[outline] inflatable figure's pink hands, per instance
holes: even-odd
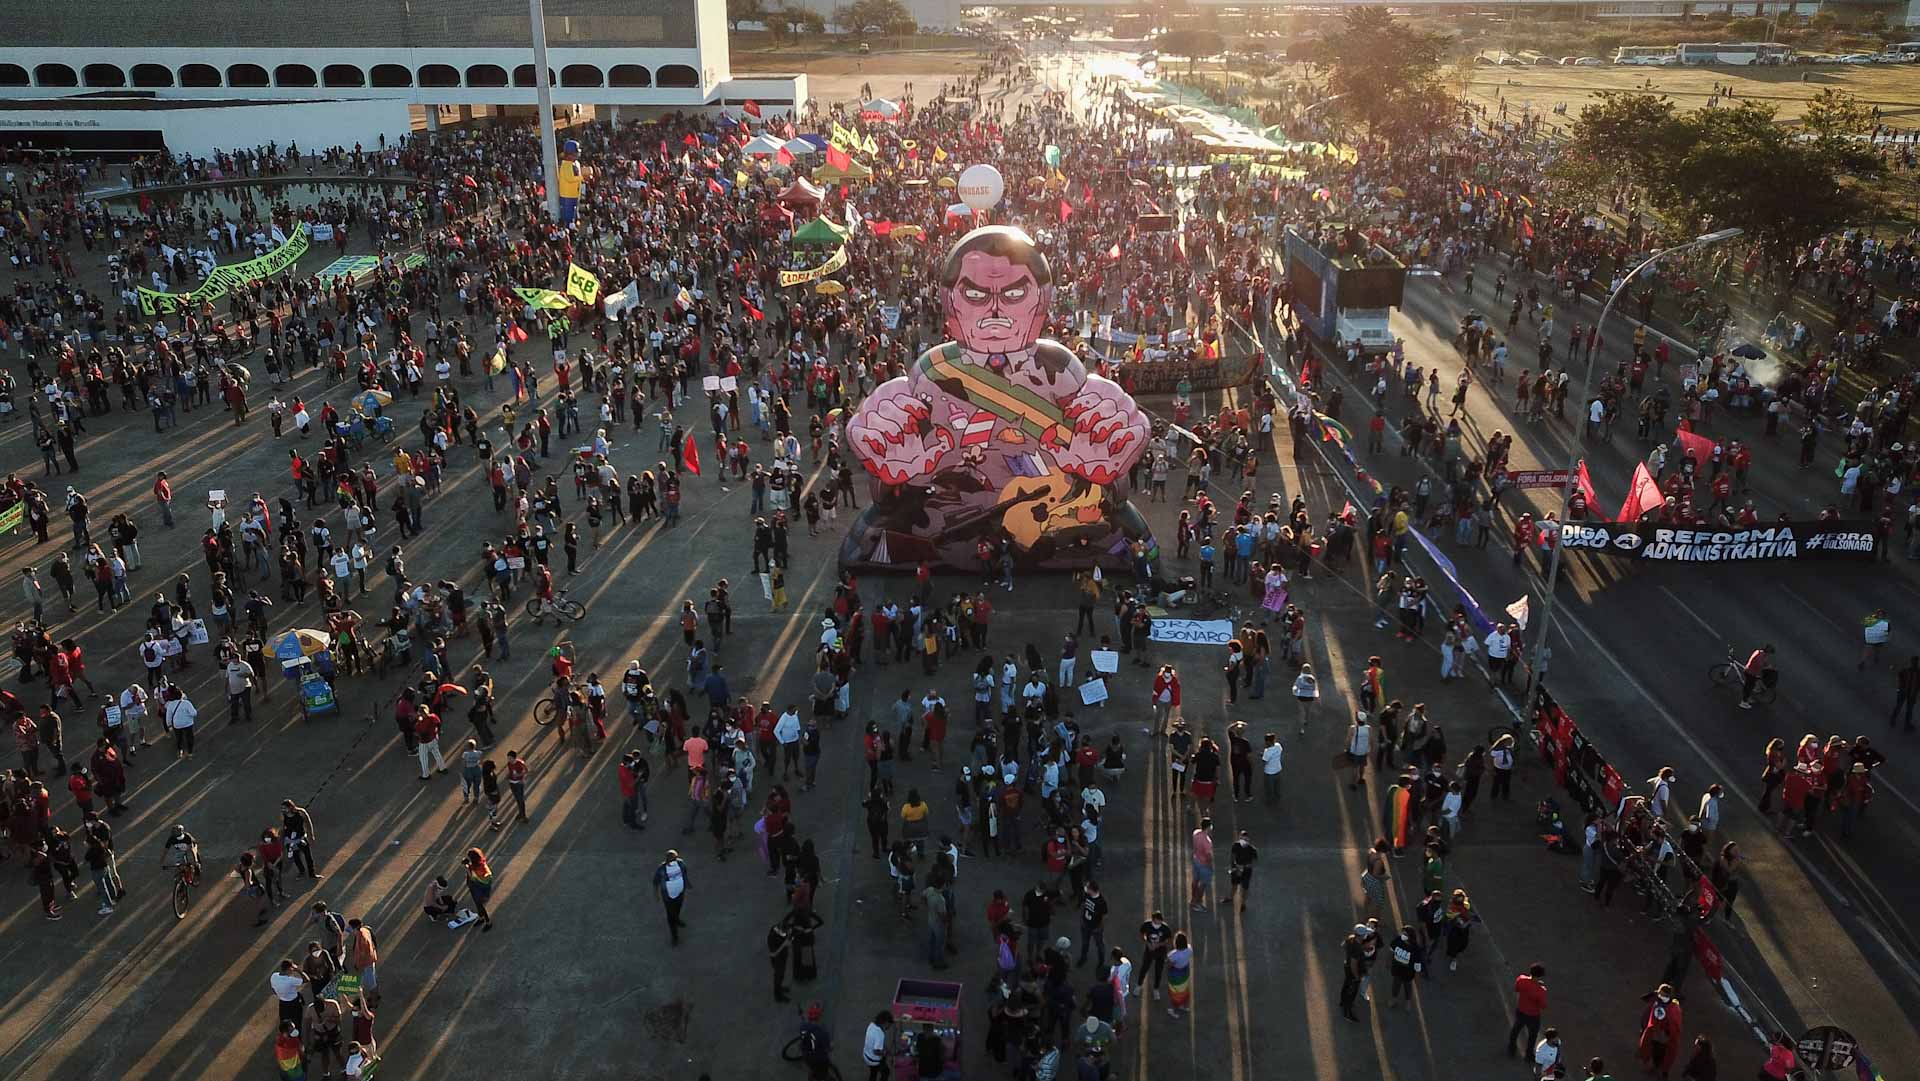
[[[1055,462],[1062,470],[1098,484],[1111,484],[1143,451],[1151,431],[1146,417],[1119,386],[1105,380],[1089,380],[1082,390],[1067,401],[1063,409],[1064,423],[1072,432],[1063,445],[1055,438]]]
[[[903,380],[897,388],[882,387],[869,397],[848,422],[847,433],[850,448],[869,470],[888,484],[903,484],[930,474],[938,460],[954,446],[954,438],[947,429],[930,423],[930,406],[912,394]]]

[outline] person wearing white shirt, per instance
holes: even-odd
[[[1276,734],[1268,731],[1265,736],[1265,743],[1261,752],[1264,802],[1269,806],[1277,804],[1280,798],[1280,783],[1283,766],[1283,748]]]
[[[1671,787],[1677,777],[1672,767],[1662,767],[1654,777],[1647,779],[1650,786],[1648,801],[1648,809],[1655,821],[1664,818],[1671,798]]]
[[[1512,639],[1507,624],[1497,624],[1492,632],[1486,635],[1484,641],[1490,670],[1503,686],[1510,684],[1512,671]]]
[[[800,771],[800,753],[802,729],[801,721],[796,708],[790,706],[778,718],[774,727],[774,736],[780,746],[781,758],[785,768],[783,779]]]
[[[1562,1050],[1560,1037],[1557,1028],[1549,1027],[1544,1032],[1533,1054],[1534,1077],[1537,1081],[1545,1076],[1560,1063]]]
[[[1724,790],[1720,784],[1716,783],[1709,786],[1701,798],[1695,821],[1705,833],[1708,849],[1712,849],[1720,822],[1721,806]]]
[[[278,970],[270,975],[270,986],[279,1004],[279,1018],[283,1022],[291,1021],[297,1024],[301,1018],[304,1004],[300,995],[308,984],[308,980],[292,959],[284,959],[279,963]]]
[[[862,1060],[869,1070],[868,1081],[886,1081],[890,1074],[888,1059],[888,1046],[889,1032],[895,1021],[890,1011],[882,1010],[876,1014],[865,1030],[862,1047]]]
[[[1449,840],[1456,838],[1461,828],[1460,813],[1463,803],[1463,789],[1460,782],[1456,781],[1449,784],[1448,790],[1442,800],[1440,811],[1440,818]]]

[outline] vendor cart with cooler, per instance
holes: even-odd
[[[961,1007],[963,988],[961,983],[908,978],[898,981],[891,1010],[896,1023],[893,1051],[893,1081],[961,1081]]]

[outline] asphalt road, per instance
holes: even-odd
[[[1679,769],[1678,806],[1691,808],[1708,782],[1720,781],[1730,792],[1727,836],[1742,842],[1752,877],[1729,958],[1753,981],[1786,1023],[1838,1023],[1867,1040],[1878,1060],[1920,1053],[1913,991],[1920,986],[1920,938],[1907,914],[1920,896],[1913,794],[1920,794],[1920,770],[1909,753],[1916,737],[1888,727],[1893,662],[1904,657],[1902,614],[1919,595],[1911,563],[1901,558],[1872,566],[1801,564],[1633,567],[1603,556],[1577,555],[1563,564],[1550,685],[1633,786],[1666,763]],[[1776,735],[1792,745],[1804,733],[1870,736],[1890,759],[1878,774],[1878,801],[1848,840],[1831,820],[1818,838],[1782,842],[1754,811],[1764,745]],[[1813,469],[1799,470],[1793,435],[1766,441],[1757,418],[1721,415],[1713,434],[1755,446],[1751,489],[1763,521],[1781,511],[1806,519],[1839,496],[1831,473],[1839,451],[1830,437]],[[1496,429],[1514,434],[1513,468],[1565,468],[1573,444],[1578,406],[1570,402],[1568,420],[1529,425],[1512,413],[1512,376],[1537,351],[1535,331],[1523,320],[1513,340],[1506,387],[1474,386],[1463,427],[1475,454]],[[1405,308],[1393,320],[1415,364],[1440,367],[1442,387],[1449,391],[1462,363],[1449,338],[1470,304],[1458,277],[1409,281]],[[1705,675],[1730,646],[1742,653],[1765,641],[1776,644],[1783,682],[1778,702],[1748,713]],[[1490,612],[1531,591],[1537,613],[1543,579],[1535,562],[1516,569],[1502,537],[1485,553],[1453,553],[1467,583]],[[1628,425],[1585,453],[1602,509],[1619,505],[1637,460],[1647,451]],[[1859,672],[1859,617],[1882,605],[1895,615],[1895,647],[1875,671]],[[1385,454],[1360,456],[1369,469],[1388,483],[1412,484],[1420,463],[1400,456],[1391,431]],[[1631,321],[1615,313],[1596,371],[1603,373],[1630,355]],[[1575,320],[1592,323],[1599,306],[1589,301],[1556,314],[1556,338]],[[1488,311],[1495,268],[1483,263],[1478,274],[1480,310]],[[1530,492],[1536,517],[1553,506],[1558,491]],[[1344,419],[1361,432],[1365,410],[1349,404]],[[1349,403],[1368,399],[1339,372]],[[1403,415],[1401,398],[1389,404],[1391,421]]]

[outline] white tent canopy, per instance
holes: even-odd
[[[784,143],[785,149],[795,156],[799,157],[819,153],[818,149],[812,143],[797,137]]]
[[[746,156],[755,157],[776,156],[785,144],[779,139],[763,133],[742,146],[742,151]]]
[[[891,100],[883,98],[876,98],[864,103],[861,107],[862,113],[873,113],[890,118],[900,115],[901,105]]]

